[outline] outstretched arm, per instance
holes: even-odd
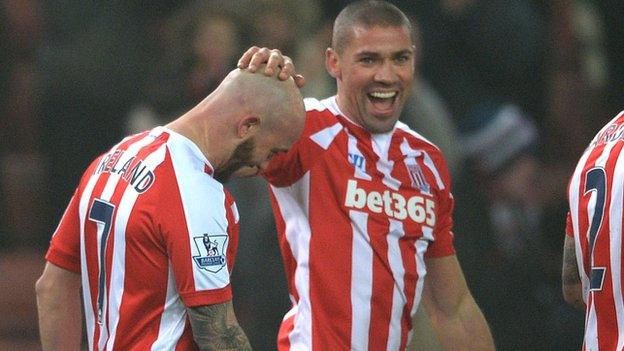
[[[428,273],[425,282],[425,287],[423,295],[423,304],[429,316],[430,322],[444,350],[486,351],[495,349],[490,330],[484,317],[469,291],[456,256],[451,256],[427,259],[426,264]]]
[[[246,335],[238,323],[234,313],[232,302],[229,301],[224,303],[211,305],[200,306],[187,308],[193,332],[193,337],[200,350],[252,350]]]
[[[36,289],[39,325],[42,347],[43,351],[62,350],[79,350],[81,345],[82,327],[82,315],[80,297],[80,290],[81,282],[80,275],[71,271],[62,268],[47,262],[42,275],[36,283]]]
[[[563,295],[566,302],[575,307],[581,310],[585,310],[585,304],[582,295],[582,285],[579,274],[577,262],[576,260],[574,239],[566,234],[565,238],[563,254],[562,283]]]

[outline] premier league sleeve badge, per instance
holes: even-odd
[[[226,245],[228,240],[228,236],[224,234],[216,235],[212,235],[205,233],[201,236],[197,236],[193,237],[194,242],[198,255],[193,256],[193,260],[199,268],[212,273],[218,273],[226,264],[226,257],[225,259]]]

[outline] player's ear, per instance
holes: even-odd
[[[237,136],[240,138],[247,138],[251,136],[255,133],[260,129],[260,118],[256,116],[249,115],[240,119],[237,125]]]
[[[337,52],[331,48],[327,48],[325,54],[326,58],[325,63],[326,69],[333,78],[340,79],[341,75],[340,64]]]

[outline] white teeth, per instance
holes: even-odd
[[[392,98],[398,93],[396,92],[374,92],[370,93],[370,95],[375,98],[383,99]]]

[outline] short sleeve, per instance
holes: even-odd
[[[438,199],[439,203],[439,210],[435,212],[438,219],[435,226],[433,233],[435,240],[429,246],[425,254],[426,258],[442,257],[455,254],[453,228],[453,219],[454,199],[451,190],[451,185],[450,176],[444,159],[440,153],[435,163],[436,168],[439,172],[440,176],[445,187],[439,193]]]
[[[322,133],[325,128],[341,130],[341,128],[336,118],[327,111],[321,112],[314,110],[307,111],[304,129],[300,138],[296,141],[288,152],[274,156],[268,166],[262,173],[266,180],[272,185],[278,187],[282,187],[289,186],[296,182],[320,160],[327,148],[320,145],[314,138],[317,133]]]
[[[79,208],[80,196],[77,190],[72,197],[69,204],[64,213],[52,237],[48,251],[45,257],[47,261],[65,269],[78,273],[81,271],[80,266],[80,231]]]
[[[199,173],[193,169],[183,155],[179,156],[180,163],[176,163],[176,150],[172,150],[171,164],[163,165],[155,176],[162,183],[156,184],[160,189],[160,198],[154,206],[161,206],[158,224],[163,242],[175,279],[177,290],[184,304],[189,307],[222,303],[232,299],[232,292],[230,282],[230,267],[233,263],[231,245],[236,244],[236,227],[230,224],[228,218],[233,218],[226,208],[231,206],[222,186],[207,174]]]

